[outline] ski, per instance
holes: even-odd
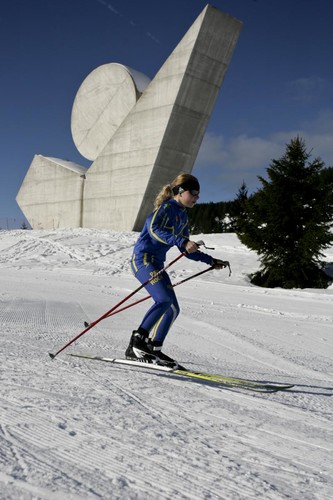
[[[151,363],[147,363],[133,360],[117,358],[110,358],[99,356],[70,353],[68,356],[99,361],[108,362],[114,364],[123,365],[129,367],[137,367],[171,374],[194,379],[201,380],[223,386],[248,390],[256,392],[269,393],[291,389],[295,385],[287,385],[275,383],[269,383],[249,380],[208,373],[193,371],[182,368],[183,369],[175,369],[165,366]]]

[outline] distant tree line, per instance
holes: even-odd
[[[188,213],[190,223],[191,233],[195,234],[206,233],[204,234],[231,232],[236,232],[238,217],[242,214],[244,201],[248,199],[248,191],[245,183],[243,182],[234,200],[232,201],[211,202],[207,203],[200,203],[194,206]]]

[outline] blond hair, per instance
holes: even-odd
[[[186,183],[190,181],[197,181],[196,177],[186,173],[182,173],[177,176],[170,184],[164,185],[160,191],[157,195],[154,201],[154,209],[159,208],[161,204],[165,201],[174,198],[173,188],[182,184]]]

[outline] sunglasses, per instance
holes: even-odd
[[[199,196],[200,192],[199,190],[189,189],[185,189],[181,187],[179,187],[178,193],[180,193],[180,194],[186,191],[191,192],[189,193],[193,196]]]

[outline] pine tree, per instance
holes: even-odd
[[[262,187],[246,201],[245,214],[238,221],[238,236],[243,243],[259,254],[261,269],[251,277],[252,283],[267,287],[299,288],[312,287],[326,288],[330,280],[322,271],[322,250],[328,247],[333,241],[332,225],[333,217],[333,177],[331,168],[326,168],[323,162],[318,158],[310,162],[311,153],[307,152],[305,142],[297,136],[287,145],[285,154],[278,160],[273,160],[267,171],[269,180],[259,177]]]
[[[246,206],[248,199],[248,189],[244,180],[238,191],[236,195],[236,199],[229,203],[229,213],[230,221],[229,230],[238,233],[238,223],[242,221],[246,210]]]

